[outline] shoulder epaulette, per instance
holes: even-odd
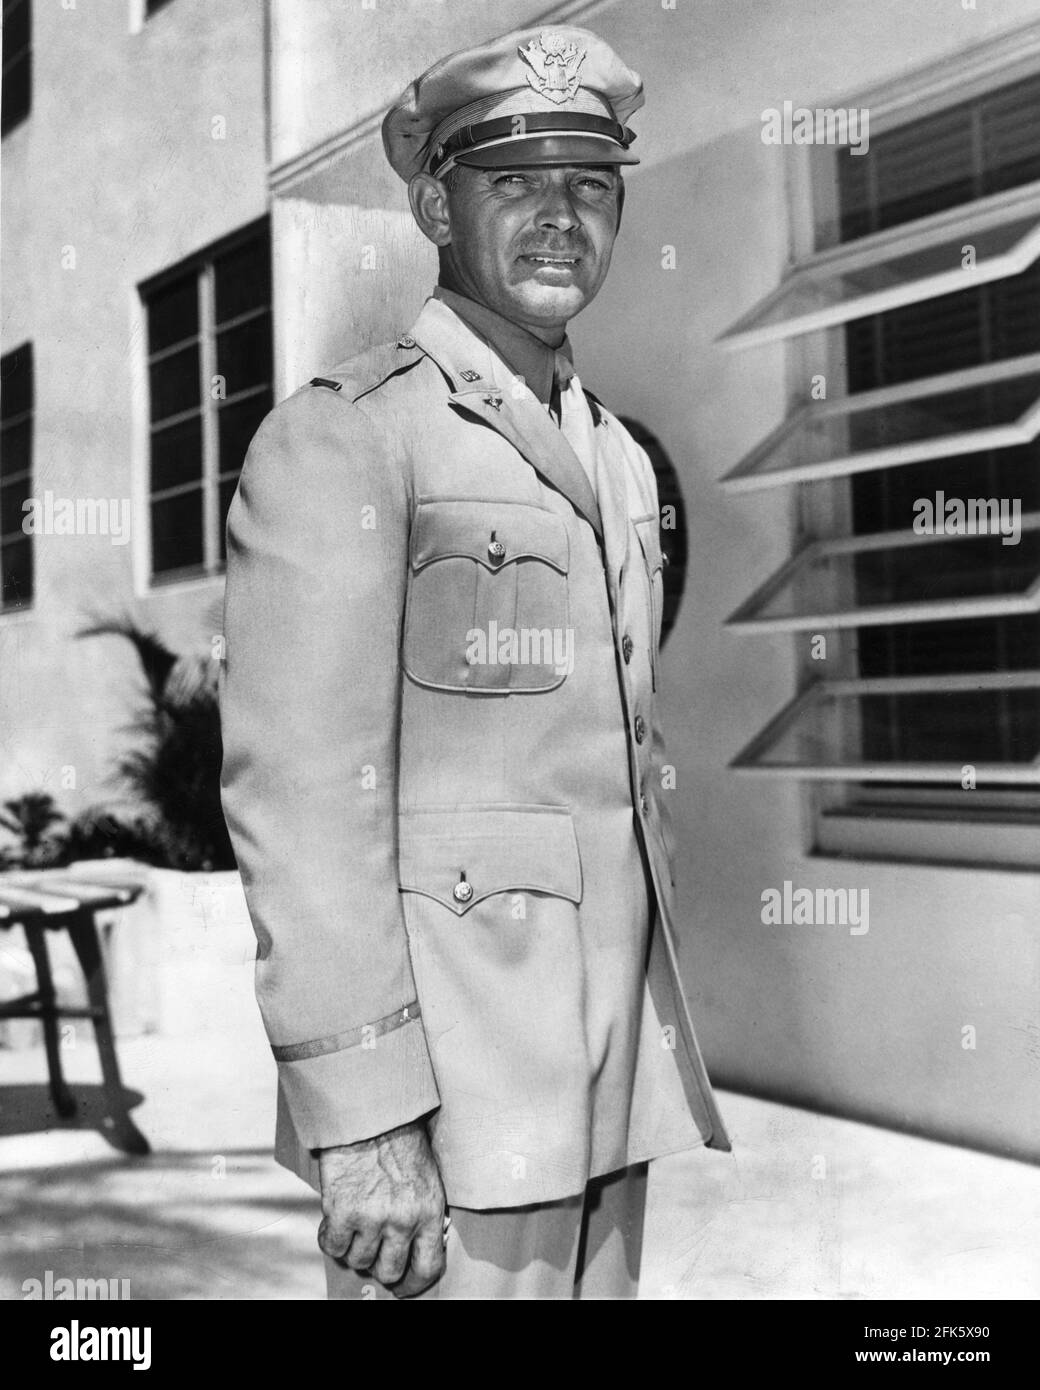
[[[373,348],[333,369],[334,374],[329,376],[316,376],[310,380],[309,386],[323,388],[343,394],[344,399],[353,403],[376,390],[389,380],[409,370],[423,358],[423,352],[411,338],[403,338],[394,343],[387,343]]]

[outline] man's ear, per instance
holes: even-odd
[[[408,185],[409,202],[414,219],[425,236],[438,247],[448,246],[451,241],[451,230],[448,206],[449,195],[445,184],[428,173],[420,173],[413,176]]]

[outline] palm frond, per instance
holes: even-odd
[[[77,638],[111,635],[120,636],[130,642],[136,652],[152,698],[158,700],[162,699],[168,677],[178,659],[154,633],[143,630],[130,617],[96,621],[76,633]]]

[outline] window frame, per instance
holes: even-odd
[[[28,37],[24,46],[13,53],[9,53],[4,49],[0,78],[3,88],[7,90],[8,74],[19,64],[23,62],[27,65],[27,96],[25,108],[17,117],[5,125],[0,133],[0,138],[6,139],[9,135],[26,123],[32,114],[33,102],[33,25],[32,0],[21,0],[26,6],[28,13]],[[4,4],[3,8],[5,12],[14,7],[18,0],[13,0],[12,4]],[[6,28],[6,13],[4,16]]]
[[[904,782],[949,786],[958,784],[967,761],[948,762],[894,761],[874,765],[868,762],[765,762],[763,755],[825,700],[903,694],[975,693],[981,690],[1004,692],[1017,689],[1040,689],[1040,668],[990,673],[960,673],[947,675],[866,677],[815,681],[798,692],[752,739],[729,764],[734,771],[760,777],[829,783]],[[992,786],[1040,788],[1040,748],[1031,763],[974,763],[979,781]]]
[[[216,261],[256,238],[258,233],[266,233],[268,256],[272,255],[270,215],[266,213],[139,284],[137,290],[144,342],[143,362],[144,408],[143,512],[146,520],[142,550],[144,593],[155,593],[175,585],[219,578],[226,570],[226,561],[221,555],[219,520],[221,483],[241,470],[219,467],[219,410],[266,392],[274,397],[274,308],[273,279],[267,303],[216,324]],[[198,312],[199,374],[199,413],[201,424],[201,472],[198,480],[153,490],[151,485],[152,440],[157,427],[151,419],[150,368],[153,362],[178,351],[193,339],[189,337],[150,353],[148,346],[149,299],[170,284],[189,275],[195,275]],[[210,384],[217,373],[217,333],[266,315],[271,318],[271,379],[226,396],[218,403],[211,395]],[[196,490],[202,491],[202,560],[155,573],[152,519],[152,502]],[[178,414],[165,417],[157,428],[168,428],[180,418]],[[195,412],[182,412],[185,420]]]
[[[851,416],[882,407],[905,405],[940,394],[1010,381],[1040,373],[1040,352],[1012,357],[849,395],[845,393],[818,403],[800,405],[719,481],[722,488],[731,494],[841,477],[873,470],[887,470],[924,461],[1028,444],[1040,435],[1040,387],[1035,401],[1014,421],[871,449],[840,453],[822,460],[766,470],[761,465],[803,427],[820,421]]]
[[[1013,277],[1040,260],[1040,180],[1010,190],[815,252],[792,267],[779,285],[718,337],[719,345],[731,351],[763,346],[945,295]],[[1022,221],[1022,232],[1005,252],[980,258],[970,270],[957,263],[946,270],[908,279],[889,287],[848,296],[833,303],[800,310],[779,321],[770,321],[774,311],[804,290],[859,271],[867,270]]]
[[[954,544],[989,539],[999,546],[1004,541],[999,531],[974,534],[919,534],[905,528],[895,530],[811,539],[780,566],[725,620],[725,627],[748,633],[812,632],[925,622],[1035,614],[1040,611],[1040,569],[1026,588],[1002,593],[942,599],[896,600],[883,604],[851,606],[831,605],[812,610],[766,617],[761,610],[801,571],[820,559],[939,544]],[[1040,531],[1040,511],[1021,513],[1021,533]]]
[[[799,782],[808,835],[807,850],[813,857],[860,859],[1034,872],[1040,859],[1035,828],[1040,824],[1040,795],[1031,772],[1019,783],[1005,783],[985,806],[985,822],[979,817],[986,793],[947,786],[911,772],[906,782],[921,781],[921,786],[889,786],[891,770],[876,782],[848,777],[846,770],[818,768],[808,771],[754,767],[755,755],[800,702],[816,698],[821,668],[804,633],[795,642],[795,689],[793,698],[728,764],[742,778],[768,776]],[[847,105],[869,108],[874,136],[1040,72],[1040,22],[1033,21],[1000,37],[848,99]],[[841,244],[828,235],[837,197],[837,151],[826,161],[811,146],[786,149],[785,191],[789,222],[789,274],[805,263],[838,265],[854,246],[888,250],[908,245],[926,221],[933,229],[961,222],[964,206]],[[769,351],[778,352],[790,402],[804,402],[808,384],[816,373],[827,372],[828,396],[848,398],[842,326],[814,326],[795,335],[771,334]],[[845,478],[829,486],[792,488],[790,502],[795,549],[808,540],[851,535],[852,470],[836,469]],[[996,222],[1011,221],[1040,190],[1040,181],[970,203],[971,210]],[[859,680],[853,644],[841,643],[826,665],[836,681]],[[735,494],[773,485],[748,475],[755,460],[750,454],[732,469],[722,485]],[[753,453],[763,450],[792,428],[796,408]],[[730,328],[722,350],[743,346],[733,330],[749,326],[747,313]]]
[[[30,495],[32,495],[32,481],[35,475],[35,422],[37,409],[36,390],[36,366],[32,340],[26,340],[1,355],[6,359],[23,352],[28,356],[30,383],[30,403],[27,409],[0,423],[0,430],[25,422],[29,425],[28,467],[6,475],[0,472],[0,484],[6,485],[25,476],[30,481]],[[27,537],[30,554],[30,591],[28,600],[20,602],[4,602],[0,586],[0,619],[7,619],[31,613],[36,605],[37,581],[37,558],[33,535],[29,533]],[[2,562],[2,536],[0,536],[0,562]]]

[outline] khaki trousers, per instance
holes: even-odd
[[[645,1163],[590,1181],[584,1194],[556,1202],[525,1207],[490,1210],[451,1209],[452,1223],[448,1236],[446,1272],[439,1282],[417,1299],[547,1300],[558,1299],[634,1299],[637,1293],[643,1233],[648,1167]],[[329,1299],[393,1299],[393,1294],[375,1282],[325,1256]]]

